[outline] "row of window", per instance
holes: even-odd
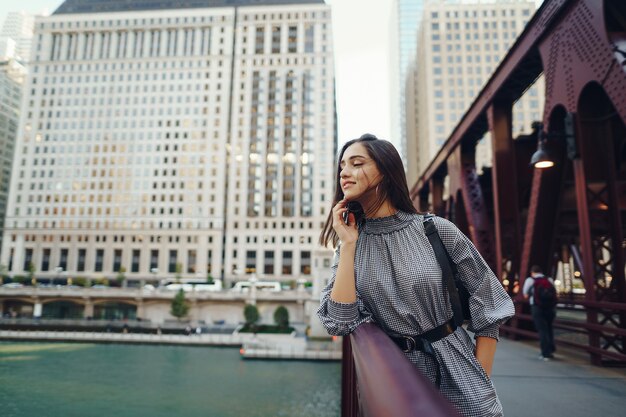
[[[445,18],[458,18],[462,17],[467,18],[471,17],[475,18],[480,17],[495,17],[499,15],[503,17],[509,16],[513,17],[518,15],[517,10],[515,9],[501,9],[499,14],[494,8],[490,10],[486,10],[478,11],[480,10],[450,11],[445,11]],[[521,9],[521,16],[528,16],[532,13],[532,9]],[[440,11],[432,11],[429,16],[433,19],[438,19],[440,15]],[[444,16],[444,12],[441,12],[442,17]]]
[[[35,248],[26,248],[24,252],[23,264],[21,270],[15,268],[13,261],[14,253],[13,247],[10,252],[8,270],[12,272],[54,272],[58,274],[65,273],[95,272],[132,273],[158,273],[161,265],[161,255],[166,253],[166,273],[197,273],[200,269],[198,263],[198,252],[195,248],[186,250],[183,257],[182,250],[174,249],[165,250],[153,249],[144,250],[140,249],[96,248],[91,249],[83,248],[78,248],[70,253],[70,248],[59,248],[54,250],[54,258],[52,248],[42,248],[35,253]],[[274,250],[245,250],[245,271],[249,274],[257,272],[259,265],[264,274],[274,274],[279,273],[289,275],[294,274],[294,252],[289,250],[278,251],[282,257],[281,262],[277,262]],[[300,264],[300,273],[306,275],[311,274],[311,251],[296,251]],[[206,273],[212,273],[214,250],[208,249],[206,253]],[[129,258],[124,262],[124,251],[130,252]],[[238,251],[234,249],[233,258],[237,258]],[[237,272],[235,263],[231,272]]]
[[[40,23],[38,26],[39,30],[48,28],[55,29],[105,28],[139,26],[144,27],[148,25],[174,25],[203,24],[215,22],[225,22],[230,16],[214,16],[202,16],[155,18],[131,19],[108,20],[77,21]],[[319,18],[326,19],[328,15],[327,11],[312,11],[310,12],[278,13],[248,14],[243,12],[242,17],[243,21],[265,21],[269,20],[314,19]]]
[[[154,57],[193,56],[206,56],[210,54],[212,30],[210,27],[197,28],[138,30],[126,30],[95,32],[65,33],[53,33],[49,61],[140,58]],[[271,35],[266,47],[265,26],[256,27],[253,50],[255,54],[261,54],[270,53],[274,54],[303,52],[308,53],[314,53],[314,44],[315,26],[309,23],[304,29],[304,47],[300,51],[298,44],[298,26],[292,25],[287,27],[287,43],[283,46],[282,33],[283,27],[278,25],[271,28]],[[220,46],[220,56],[225,45],[225,38],[221,35],[218,39]],[[241,51],[244,55],[248,52],[244,46]],[[245,35],[242,42],[247,43]]]

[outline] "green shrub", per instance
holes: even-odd
[[[244,308],[244,317],[246,325],[247,325],[253,328],[255,327],[260,318],[260,315],[258,309],[255,305],[247,304],[246,304]]]
[[[180,289],[172,301],[170,313],[179,320],[187,315],[190,306],[186,303],[184,291]]]
[[[289,313],[285,306],[280,305],[282,306],[277,307],[274,313],[274,320],[276,324],[279,328],[285,328],[289,327]]]

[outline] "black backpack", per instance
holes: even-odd
[[[442,278],[444,287],[447,288],[453,313],[453,317],[456,325],[461,326],[467,320],[471,319],[469,304],[470,293],[459,278],[459,273],[456,265],[447,251],[438,233],[436,226],[433,221],[434,214],[425,214],[423,223],[425,232],[434,251],[438,262],[442,271]]]
[[[547,277],[543,276],[544,277],[537,277],[533,278],[534,282],[532,287],[533,291],[533,304],[536,306],[548,308],[552,308],[556,306],[558,300],[555,286],[552,283]]]

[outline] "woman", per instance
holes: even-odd
[[[340,153],[333,207],[320,238],[322,245],[338,246],[331,280],[323,292],[318,315],[329,334],[347,335],[363,322],[374,321],[404,350],[409,360],[439,388],[464,416],[502,416],[502,408],[490,379],[491,371],[500,324],[514,314],[513,303],[474,246],[451,222],[437,216],[433,219],[445,247],[459,270],[461,280],[470,293],[471,319],[469,329],[475,333],[476,346],[463,328],[454,326],[448,294],[443,288],[441,270],[423,227],[424,216],[417,213],[411,201],[401,160],[393,145],[372,135],[365,135],[346,143]],[[402,345],[403,336],[427,337],[430,344],[428,348]]]

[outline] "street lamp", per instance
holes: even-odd
[[[150,271],[153,275],[153,281],[156,282],[156,277],[159,272],[159,269],[157,268],[151,268]],[[161,283],[159,283],[159,286],[161,286]]]
[[[250,299],[249,304],[254,305],[256,305],[256,285],[258,281],[258,279],[255,274],[251,274],[251,275],[248,281],[250,282],[250,291],[249,296],[250,294]]]
[[[64,271],[64,268],[60,266],[58,266],[54,268],[54,270],[56,274],[55,280],[58,281],[62,272]]]

